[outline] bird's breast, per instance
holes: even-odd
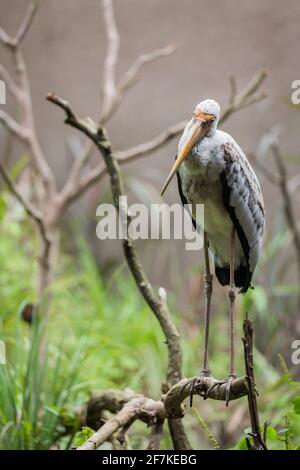
[[[184,162],[179,169],[183,193],[189,204],[191,204],[193,213],[195,214],[196,204],[204,204],[204,219],[205,229],[208,234],[216,234],[228,236],[232,226],[232,222],[228,213],[223,204],[222,188],[220,182],[220,168],[208,164],[205,166],[199,165],[199,159],[197,164],[190,161]]]

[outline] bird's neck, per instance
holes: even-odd
[[[214,124],[213,124],[206,134],[206,137],[209,138],[213,138],[215,135],[217,130],[217,126]]]

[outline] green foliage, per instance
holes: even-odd
[[[76,447],[80,446],[88,439],[93,435],[94,432],[95,431],[90,428],[86,426],[85,426],[81,428],[81,430],[76,433],[74,438],[73,445]]]
[[[83,351],[80,343],[72,357],[64,357],[63,349],[49,352],[43,339],[43,329],[41,324],[34,324],[31,329],[30,336],[24,333],[20,327],[16,327],[14,344],[7,343],[8,347],[8,364],[0,366],[0,423],[1,427],[0,440],[0,449],[49,449],[65,432],[64,416],[66,407],[73,397],[79,386],[78,381],[78,373],[79,365],[83,358]]]
[[[203,430],[206,434],[211,445],[214,449],[218,449],[221,447],[220,446],[217,440],[202,417],[201,417],[199,411],[194,408],[193,407],[193,412],[199,425]]]
[[[7,209],[12,205],[7,193],[1,193],[0,198],[0,255],[1,275],[0,338],[6,342],[8,363],[0,366],[0,449],[44,449],[56,446],[67,448],[81,444],[91,431],[88,427],[80,430],[74,410],[87,401],[91,389],[114,387],[121,389],[128,387],[156,398],[160,397],[161,383],[165,380],[166,360],[166,348],[163,335],[156,320],[139,294],[125,266],[121,265],[111,276],[101,272],[93,256],[82,241],[77,242],[77,257],[61,254],[56,281],[52,288],[52,299],[49,322],[45,334],[41,324],[31,329],[20,320],[20,313],[25,302],[34,302],[36,281],[36,243],[33,229],[20,210],[13,206],[13,217],[7,218]],[[286,301],[298,292],[293,286],[280,283],[272,270],[270,285],[259,287],[240,298],[240,321],[247,310],[255,321],[255,371],[260,393],[259,402],[261,423],[268,421],[267,436],[268,447],[272,449],[299,448],[300,422],[300,386],[295,382],[283,357],[278,358],[279,345],[283,338],[282,311],[287,311]],[[243,435],[243,428],[247,426],[246,400],[239,400],[226,409],[223,404],[205,402],[205,410],[196,413],[197,424],[188,409],[185,422],[193,448],[231,447],[237,442],[236,449],[246,449],[246,439],[249,429]],[[203,329],[199,329],[199,308],[195,316],[190,305],[178,316],[175,296],[169,291],[171,311],[181,333],[185,376],[191,376],[200,370]],[[215,377],[223,378],[228,370],[228,321],[225,302],[214,302],[210,346],[210,364]],[[267,246],[261,263],[265,270],[287,240],[286,232],[280,232]],[[146,448],[148,431],[142,423],[136,423],[129,432],[129,441],[132,448]],[[236,429],[224,438],[226,426],[240,406],[244,411]],[[237,343],[237,372],[242,375],[244,370],[242,347]],[[42,333],[46,335],[45,361],[41,363],[40,346]],[[170,447],[169,437],[164,437],[162,448]],[[203,401],[196,397],[195,404],[203,407]],[[241,336],[241,320],[236,335]],[[199,425],[204,432],[199,432]]]
[[[48,346],[45,352],[45,361],[41,365],[39,354],[42,324],[31,329],[20,319],[20,312],[25,302],[34,300],[36,268],[34,256],[28,256],[28,250],[33,250],[31,226],[25,222],[1,224],[0,261],[2,265],[1,285],[0,338],[6,343],[8,363],[0,366],[0,422],[2,430],[0,434],[0,449],[45,449],[58,444],[63,448],[73,445],[72,440],[64,438],[65,427],[76,429],[77,423],[73,412],[77,405],[86,403],[91,389],[111,387],[125,388],[129,387],[159,397],[166,364],[166,350],[163,336],[156,320],[145,305],[123,267],[115,272],[105,284],[93,257],[83,243],[79,243],[79,263],[67,255],[60,258],[60,273],[52,289],[52,301],[46,337]],[[23,237],[25,227],[29,237]]]
[[[264,392],[266,398],[268,397],[268,404],[260,415],[261,420],[266,422],[266,442],[269,450],[300,450],[300,392],[299,383],[293,380],[290,375],[289,371],[283,358],[279,355],[278,359],[283,372],[277,383]],[[246,437],[251,441],[253,439],[249,435],[251,429],[245,429],[243,433],[247,436],[241,439],[235,449],[242,450],[247,450]],[[266,415],[271,417],[271,422],[264,420]],[[261,432],[264,434],[264,430],[262,426]]]

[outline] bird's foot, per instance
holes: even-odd
[[[178,400],[180,400],[182,394],[185,389],[188,388],[189,392],[189,399],[190,407],[194,406],[193,405],[193,400],[194,390],[198,382],[200,378],[200,380],[204,377],[211,377],[211,371],[209,367],[207,368],[202,370],[199,374],[192,378],[180,388],[178,395]]]
[[[237,378],[236,374],[231,373],[226,380],[220,381],[215,382],[211,387],[209,387],[204,398],[204,399],[208,398],[209,393],[215,388],[220,386],[226,384],[225,398],[226,400],[226,406],[227,408],[230,400],[230,395],[231,385],[234,379],[235,380]]]

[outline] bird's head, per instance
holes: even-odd
[[[204,136],[212,134],[216,129],[220,114],[220,107],[218,103],[211,99],[206,99],[198,104],[196,107],[191,120],[186,127],[184,133],[184,143],[172,168],[161,191],[161,195],[163,195],[172,179],[183,162],[190,154],[194,146],[198,144],[202,140]]]
[[[212,99],[206,99],[198,104],[195,109],[194,114],[194,116],[197,120],[197,118],[201,120],[201,119],[211,124],[210,129],[210,131],[212,127],[216,129],[220,115],[220,107],[218,103],[214,100]]]

